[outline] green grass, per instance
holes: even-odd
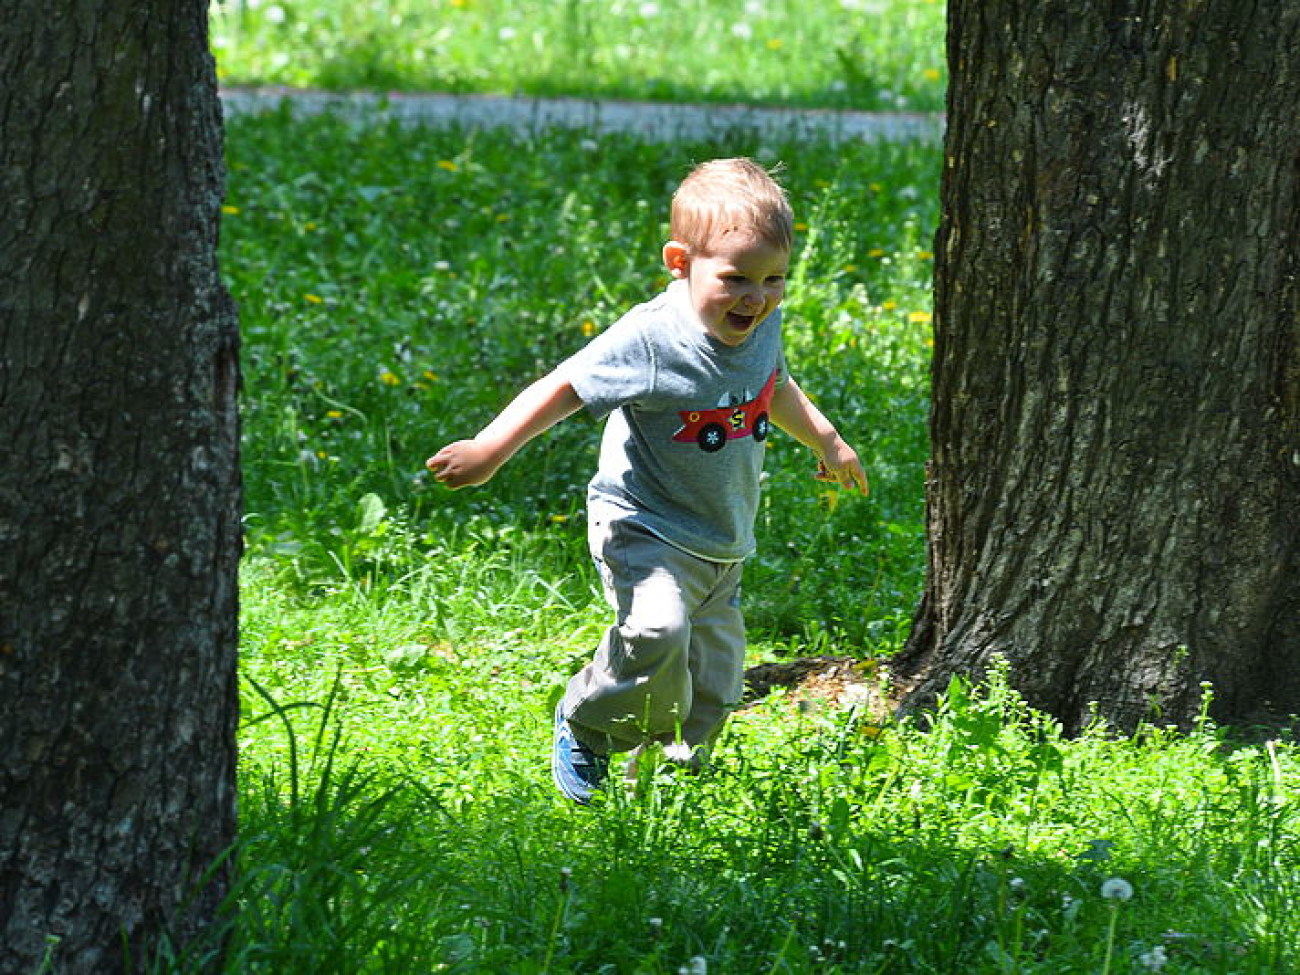
[[[221,254],[245,329],[245,450],[249,551],[244,570],[240,882],[225,969],[232,972],[995,973],[1279,973],[1300,967],[1299,770],[1292,738],[1269,742],[1203,724],[1189,736],[1152,726],[1120,738],[1097,726],[1075,741],[1021,702],[998,673],[981,688],[954,684],[935,715],[899,722],[778,692],[733,717],[709,773],[693,778],[644,772],[636,794],[617,788],[586,810],[557,797],[547,772],[550,706],[607,621],[584,547],[581,506],[598,430],[576,417],[525,449],[487,488],[450,494],[422,476],[422,460],[448,439],[474,433],[516,390],[663,283],[657,260],[669,191],[693,159],[734,151],[784,160],[801,242],[788,300],[792,368],[859,448],[874,479],[872,498],[834,497],[813,481],[806,451],[774,437],[757,556],[746,570],[753,662],[816,652],[858,656],[883,669],[902,639],[921,584],[930,261],[939,155],[935,146],[685,145],[673,149],[574,133],[532,138],[277,116],[234,119],[229,130],[231,181]],[[1104,898],[1102,885],[1119,876],[1133,888],[1130,900]],[[204,946],[160,966],[193,971]]]
[[[716,102],[720,101],[881,110],[940,111],[946,76],[944,60],[944,5],[938,0],[831,0],[811,4],[788,0],[654,0],[352,0],[228,0],[212,6],[212,38],[223,80],[232,83],[273,83],[332,89],[419,90],[547,96],[565,95]]]

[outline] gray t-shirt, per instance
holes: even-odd
[[[686,282],[676,281],[655,298],[634,308],[558,368],[596,419],[606,418],[598,469],[589,486],[588,503],[592,518],[631,519],[671,544],[704,559],[726,563],[744,559],[755,550],[754,527],[773,390],[788,380],[782,348],[780,308],[773,312],[740,347],[729,347],[705,332],[690,305]]]

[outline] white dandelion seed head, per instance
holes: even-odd
[[[1111,877],[1101,885],[1100,894],[1104,899],[1120,901],[1128,901],[1133,896],[1134,890],[1131,884],[1122,877]]]

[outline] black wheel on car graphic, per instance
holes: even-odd
[[[770,431],[770,422],[768,413],[764,412],[759,414],[755,419],[752,429],[752,436],[755,441],[762,442],[767,438]]]
[[[697,441],[700,448],[707,452],[716,452],[722,449],[726,444],[727,437],[726,428],[720,423],[708,423],[699,430],[697,437]]]

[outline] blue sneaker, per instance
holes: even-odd
[[[578,741],[562,711],[562,701],[556,707],[554,718],[554,741],[551,765],[553,780],[559,791],[567,798],[584,805],[590,802],[593,792],[602,785],[608,774],[609,761]]]

